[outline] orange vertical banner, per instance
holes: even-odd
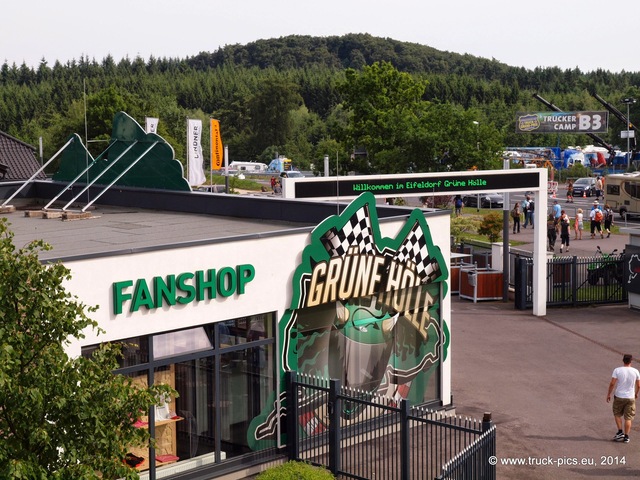
[[[218,120],[214,119],[210,119],[211,137],[211,168],[217,170],[222,168],[224,152],[223,151],[223,147],[220,130],[220,124]]]

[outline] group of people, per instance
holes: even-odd
[[[534,215],[535,205],[530,195],[527,195],[525,199],[522,203],[516,202],[513,209],[511,211],[511,216],[513,220],[513,233],[520,233],[520,225],[521,217],[524,213],[524,223],[523,227],[526,229],[529,224],[534,229]]]
[[[595,183],[595,191],[596,199],[599,200],[601,196],[604,200],[604,176],[597,176]],[[567,194],[566,192],[567,203],[574,203],[574,199],[573,194],[574,193],[573,180],[569,179],[567,183]]]
[[[569,252],[570,242],[570,232],[571,220],[566,211],[562,209],[556,200],[553,205],[552,211],[547,218],[547,227],[548,249],[550,251],[555,252],[555,243],[559,232],[561,241],[560,250],[561,254],[566,247],[566,252]],[[581,208],[579,209],[574,224],[574,228],[578,228],[576,235],[576,239],[581,236],[583,225]]]
[[[572,226],[574,233],[574,240],[581,240],[584,228],[584,223],[585,219],[583,210],[578,207],[573,223],[566,211],[561,208],[557,200],[554,200],[552,211],[547,218],[547,225],[548,251],[555,251],[555,243],[559,233],[561,241],[560,250],[561,254],[566,247],[566,252],[569,252],[570,240],[571,235],[570,231]],[[612,208],[607,204],[602,207],[597,199],[595,200],[589,213],[590,229],[591,239],[594,239],[598,233],[602,239],[606,231],[607,238],[610,238],[614,214]]]
[[[278,179],[277,180],[275,176],[272,176],[270,182],[271,188],[273,193],[276,194],[282,194],[282,188],[280,183]]]

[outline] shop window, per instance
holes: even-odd
[[[169,385],[178,392],[178,396],[167,399],[155,408],[156,469],[170,471],[174,464],[201,466],[215,463],[219,455],[219,461],[252,452],[247,437],[250,422],[266,407],[268,399],[275,387],[274,370],[274,344],[252,346],[239,352],[231,352],[221,355],[219,378],[216,379],[214,356],[177,363],[154,369],[154,382]],[[143,471],[148,470],[150,454],[147,449],[131,449],[131,453],[145,460],[137,467]],[[146,375],[133,376],[134,382],[142,386],[146,385]],[[142,428],[148,428],[149,415],[137,419]]]
[[[247,348],[239,355],[235,352],[223,354],[221,360],[219,403],[220,415],[220,433],[221,445],[228,458],[251,452],[247,438],[247,432],[251,422],[266,406],[269,395],[273,392],[275,384],[274,373],[274,344],[268,344]]]
[[[249,317],[243,317],[218,323],[219,329],[220,346],[223,347],[243,344],[249,342],[271,338],[273,338],[273,315],[256,315]]]
[[[153,408],[153,416],[146,412],[135,419],[138,428],[150,428],[149,422],[154,418],[156,474],[152,474],[149,463],[151,452],[146,448],[131,448],[129,453],[141,462],[135,467],[141,472],[140,478],[169,478],[176,473],[222,462],[226,459],[252,452],[247,437],[250,424],[267,406],[267,401],[275,392],[275,314],[263,314],[214,323],[205,326],[123,340],[121,368],[115,372],[129,376],[136,385],[146,388],[150,371],[153,371],[153,384],[167,384],[179,394],[173,398],[167,398]],[[89,356],[98,346],[89,346],[82,349],[82,355]],[[153,355],[149,355],[149,342],[153,342]]]
[[[118,358],[119,368],[130,367],[149,363],[149,336],[141,336],[139,337],[132,337],[118,342],[121,346],[122,355]],[[92,356],[93,352],[99,348],[99,345],[91,345],[93,346],[82,347],[81,353],[84,357],[89,358]]]
[[[156,468],[160,468],[178,461],[177,450],[177,424],[185,419],[176,414],[176,399],[167,397],[154,407],[153,417],[146,412],[135,420],[135,427],[149,429],[153,418],[153,430],[156,443],[155,455],[156,461]],[[175,365],[162,367],[154,370],[154,384],[165,384],[175,389]],[[143,471],[149,470],[151,454],[148,448],[142,447],[131,447],[128,453],[130,458],[138,459],[136,469]],[[146,371],[129,375],[133,383],[143,388],[147,386],[147,375]]]
[[[204,327],[199,327],[186,330],[182,330],[164,334],[154,335],[153,337],[154,359],[160,359],[172,356],[175,356],[187,353],[194,353],[212,349],[213,347],[209,337]]]

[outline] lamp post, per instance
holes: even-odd
[[[628,163],[631,164],[630,149],[630,144],[631,132],[629,128],[631,124],[630,119],[630,105],[636,103],[636,98],[627,97],[622,99],[622,103],[627,106],[627,113],[626,120],[627,118],[626,133],[625,133],[627,140],[627,147]]]
[[[472,122],[476,127],[477,150],[479,150],[479,123],[478,121],[474,121]]]

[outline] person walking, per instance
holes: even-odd
[[[554,200],[552,210],[554,217],[557,223],[561,217],[561,213],[562,209],[557,200]]]
[[[512,210],[511,215],[513,219],[513,233],[520,233],[520,220],[521,214],[520,203],[516,202],[513,209]]]
[[[547,228],[548,250],[554,253],[555,249],[555,243],[557,236],[557,223],[553,214],[549,214],[547,221]]]
[[[460,217],[462,213],[463,203],[462,199],[460,195],[456,195],[454,203],[455,211],[455,215],[456,217]]]
[[[561,213],[560,224],[560,239],[561,237],[560,253],[562,253],[565,246],[566,248],[566,252],[569,252],[570,236],[570,220],[568,216],[563,209]]]
[[[613,210],[612,209],[609,204],[605,204],[604,211],[604,229],[607,233],[607,238],[609,238],[611,233],[611,228],[613,224],[614,214]]]
[[[534,227],[533,219],[534,203],[529,195],[527,195],[521,206],[524,214],[524,228],[526,229],[529,223],[533,229]]]
[[[567,186],[567,202],[569,203],[573,203],[573,181],[571,180],[569,180]]]
[[[604,237],[602,230],[602,223],[604,216],[597,199],[593,204],[592,209],[590,213],[590,225],[591,239],[594,239],[597,231],[600,235],[602,239]]]
[[[582,234],[584,227],[584,216],[582,208],[578,208],[575,219],[574,226],[575,235],[574,240],[581,240],[582,238]]]
[[[602,196],[604,201],[603,182],[602,177],[598,176],[596,180],[595,186],[596,188],[596,194],[597,200],[600,200],[601,195]]]
[[[613,438],[614,441],[629,443],[629,434],[631,430],[632,422],[635,416],[635,405],[640,387],[640,372],[635,368],[631,366],[632,358],[632,354],[623,354],[623,366],[614,369],[608,389],[606,401],[610,404],[612,393],[614,397],[612,407],[613,414],[618,431]]]

